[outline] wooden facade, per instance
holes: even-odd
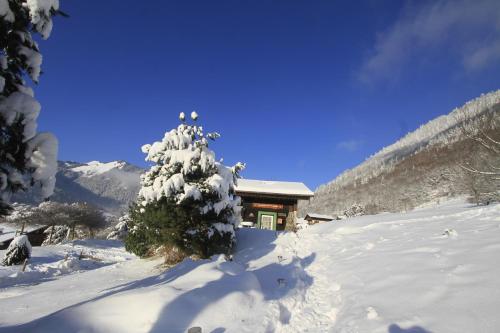
[[[297,213],[298,200],[308,200],[312,197],[312,193],[304,191],[296,193],[292,191],[286,191],[290,193],[282,193],[274,188],[266,189],[265,187],[260,189],[251,191],[247,191],[236,189],[236,194],[241,197],[242,203],[242,220],[245,226],[251,225],[256,228],[275,230],[279,231],[286,230],[291,230],[295,224]]]

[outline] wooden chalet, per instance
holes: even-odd
[[[304,218],[308,223],[309,225],[316,224],[322,222],[330,222],[334,220],[334,217],[327,215],[316,214],[312,213],[308,213]]]
[[[11,223],[0,223],[0,250],[7,249],[9,245],[14,238],[21,233],[21,230],[18,230],[19,225],[14,225]],[[40,246],[43,242],[45,238],[44,230],[49,227],[44,225],[35,225],[31,226],[26,226],[23,231],[22,234],[26,234],[32,246]]]
[[[268,181],[244,179],[239,179],[235,190],[237,195],[241,197],[242,203],[242,226],[250,226],[263,229],[276,230],[284,230],[288,227],[292,227],[295,223],[297,214],[297,205],[299,200],[309,200],[314,194],[307,186],[299,182]]]

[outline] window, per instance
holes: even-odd
[[[264,229],[273,230],[274,216],[272,215],[267,215],[263,214],[262,216],[261,214],[261,228]]]

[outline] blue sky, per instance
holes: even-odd
[[[140,146],[160,139],[165,131],[177,125],[179,111],[200,113],[200,122],[207,130],[220,132],[222,136],[212,147],[228,165],[242,160],[248,166],[242,176],[249,178],[302,181],[312,188],[330,180],[347,168],[352,168],[383,147],[424,123],[483,93],[500,88],[500,2],[491,0],[390,1],[386,0],[348,1],[228,1],[183,1],[61,0],[61,8],[72,16],[68,19],[56,18],[50,39],[39,43],[44,56],[43,73],[35,94],[42,104],[38,129],[54,132],[60,141],[59,160],[100,161],[123,160],[142,166],[146,166]]]

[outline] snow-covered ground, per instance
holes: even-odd
[[[78,242],[74,246],[68,245],[34,248],[33,264],[22,274],[17,267],[0,269],[0,332],[184,332],[191,326],[201,326],[204,332],[381,332],[387,333],[464,332],[498,332],[500,328],[500,267],[500,205],[474,207],[461,201],[452,201],[436,207],[425,207],[406,214],[383,214],[315,225],[299,232],[282,234],[254,229],[239,230],[239,246],[232,262],[220,257],[202,261],[187,260],[170,270],[163,273],[159,267],[161,260],[140,260],[126,253],[118,242]],[[83,251],[97,260],[76,258]]]

